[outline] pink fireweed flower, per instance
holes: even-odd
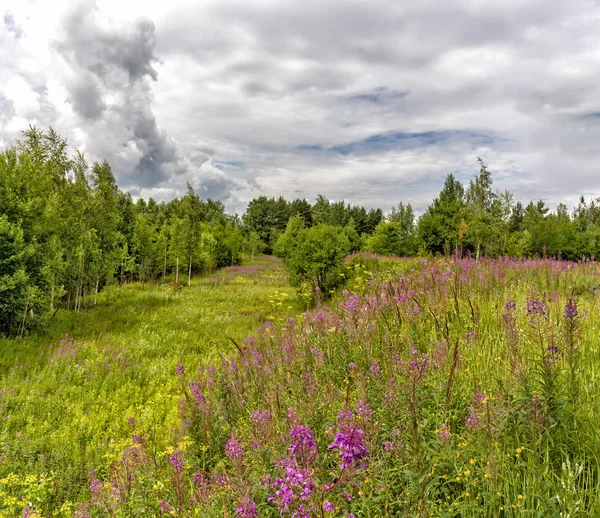
[[[465,424],[466,427],[471,429],[476,430],[480,429],[482,425],[481,420],[475,411],[472,410],[469,414]]]
[[[295,425],[290,431],[290,437],[292,440],[289,450],[294,458],[306,460],[317,453],[316,446],[311,429],[302,425]]]
[[[242,445],[238,440],[238,435],[233,431],[226,445],[225,450],[226,455],[233,461],[238,461],[243,459],[245,455],[245,451]]]
[[[263,423],[265,423],[269,421],[271,416],[269,410],[263,410],[261,411],[257,410],[253,412],[252,412],[250,416],[250,421],[256,424]]]
[[[369,418],[373,413],[373,412],[369,403],[367,403],[364,399],[360,399],[358,403],[356,408],[356,412],[359,416],[365,420],[368,420]]]
[[[568,318],[573,318],[578,316],[578,312],[577,307],[576,305],[568,304],[566,304],[563,316],[563,318],[567,319]]]
[[[243,518],[258,518],[258,513],[257,509],[256,504],[253,500],[247,499],[243,499],[238,503],[238,507],[236,510],[236,516]]]
[[[538,317],[548,319],[548,314],[549,309],[548,305],[545,304],[538,298],[527,300],[526,315],[532,319]]]
[[[374,363],[370,366],[369,371],[376,377],[380,375],[381,370],[380,366],[376,363]]]
[[[171,456],[169,460],[170,464],[174,467],[173,468],[177,473],[181,473],[183,469],[183,453],[179,450],[175,450]]]
[[[102,486],[101,482],[97,479],[93,470],[89,470],[90,484],[90,491],[92,495],[92,497],[98,497],[102,492]]]
[[[294,459],[286,459],[280,463],[283,471],[283,477],[276,477],[272,485],[275,491],[269,497],[269,502],[275,502],[279,507],[281,517],[287,510],[296,506],[300,502],[306,502],[316,491],[315,484],[310,470],[299,467]],[[301,514],[297,514],[299,510],[303,508],[302,504],[297,507],[292,516],[305,516]]]
[[[364,440],[364,431],[354,426],[345,425],[336,433],[336,437],[334,441],[329,447],[329,449],[337,449],[342,460],[342,470],[354,465],[355,463],[360,462],[361,467],[365,467],[362,461],[367,455]]]
[[[324,510],[327,512],[331,512],[336,510],[334,509],[336,509],[334,504],[327,500],[324,504]]]

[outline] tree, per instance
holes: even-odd
[[[417,226],[418,237],[427,252],[435,254],[449,253],[459,246],[458,231],[458,225],[465,215],[464,187],[452,174],[448,174],[440,194],[433,201],[419,219]]]
[[[343,278],[340,275],[340,269],[344,259],[350,250],[350,242],[340,227],[336,227],[329,225],[321,224],[299,232],[297,239],[297,243],[285,260],[290,272],[290,278],[293,285],[298,286],[304,281],[310,282],[315,288],[319,288],[327,297],[333,289],[341,284]]]

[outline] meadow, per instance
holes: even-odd
[[[58,313],[45,337],[2,340],[4,373],[0,385],[0,509],[3,516],[166,516],[249,517],[520,516],[600,516],[599,434],[600,412],[598,291],[600,268],[596,261],[579,261],[450,258],[400,261],[362,254],[349,259],[342,270],[346,285],[332,298],[307,311],[288,283],[280,262],[269,257],[192,280],[191,287],[176,291],[167,285],[128,284],[101,292],[98,307]]]

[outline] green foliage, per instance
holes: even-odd
[[[341,268],[344,259],[350,250],[351,244],[343,228],[322,224],[303,230],[301,219],[297,217],[291,221],[286,231],[281,237],[277,247],[283,258],[290,272],[290,279],[293,286],[300,286],[307,281],[320,290],[325,296],[329,296],[335,288],[343,283]]]

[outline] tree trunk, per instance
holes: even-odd
[[[165,245],[165,250],[163,268],[163,283],[165,282],[166,274],[167,256],[167,249]]]
[[[175,285],[177,286],[179,283],[179,257],[177,254],[176,259],[176,274]]]
[[[192,262],[191,257],[189,261],[188,278],[188,287],[191,286],[191,276],[192,266]]]
[[[93,305],[96,306],[97,302],[97,298],[99,285],[99,280],[97,277],[95,288],[94,301]]]

